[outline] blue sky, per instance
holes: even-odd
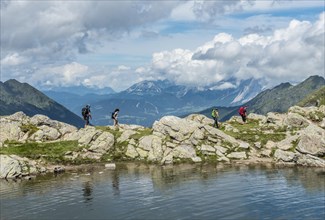
[[[282,82],[303,80],[311,75],[324,75],[324,18],[325,4],[323,0],[309,1],[293,0],[289,1],[275,0],[191,1],[66,1],[11,1],[3,0],[1,4],[1,81],[13,78],[40,88],[66,87],[76,85],[84,85],[92,87],[111,87],[117,91],[125,89],[133,84],[144,80],[167,79],[183,85],[194,86],[213,86],[220,82],[235,78],[239,82],[248,78],[262,79],[266,86],[270,87]]]

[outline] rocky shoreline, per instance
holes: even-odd
[[[258,164],[269,163],[304,166],[325,167],[325,105],[318,107],[303,107],[294,106],[289,109],[288,113],[282,114],[271,112],[265,116],[254,114],[248,114],[248,124],[241,124],[240,118],[235,116],[222,124],[220,129],[212,128],[213,120],[202,115],[195,114],[182,118],[171,116],[166,116],[155,122],[151,129],[137,125],[120,125],[119,129],[111,126],[90,126],[86,128],[79,129],[68,124],[53,120],[43,115],[27,116],[22,112],[0,117],[0,178],[19,178],[46,172],[54,172],[60,169],[64,170],[66,166],[79,164],[106,163],[112,163],[122,161],[136,161],[163,165],[188,162],[195,163],[253,163]]]

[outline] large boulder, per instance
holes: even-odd
[[[253,113],[250,113],[247,118],[251,120],[258,120],[262,122],[266,122],[266,118],[267,120],[266,116]]]
[[[125,130],[122,134],[117,140],[117,142],[123,142],[128,140],[132,135],[136,134],[136,131],[132,130]]]
[[[50,127],[45,125],[42,125],[37,128],[39,128],[29,139],[37,141],[50,141],[59,139],[61,135],[61,133],[55,128]]]
[[[311,155],[305,154],[307,155],[299,155],[298,160],[295,162],[299,165],[306,166],[325,167],[325,160]]]
[[[240,160],[248,158],[247,157],[246,152],[233,152],[229,154],[228,153],[227,158],[232,159]]]
[[[52,120],[48,117],[44,115],[37,114],[30,118],[30,122],[32,125],[39,126],[45,125],[49,127],[55,128],[59,128],[59,122],[55,120]]]
[[[0,170],[0,178],[15,178],[20,177],[22,173],[22,169],[20,165],[19,161],[9,156],[5,155],[0,155],[0,165],[1,163]]]
[[[17,112],[11,115],[7,116],[3,118],[1,118],[2,121],[2,119],[4,120],[14,122],[19,122],[21,124],[27,123],[29,121],[29,117],[21,111],[19,112]]]
[[[104,132],[100,130],[98,130],[94,127],[90,126],[85,127],[87,128],[83,128],[75,132],[66,135],[65,140],[78,140],[78,143],[81,145],[90,145],[91,142],[95,140],[99,136]]]
[[[182,119],[175,116],[166,116],[157,121],[153,124],[153,128],[154,132],[156,132],[169,136],[173,139],[180,142],[184,141],[184,140],[189,138],[189,137],[200,125],[199,123],[191,120],[186,119]]]
[[[206,115],[198,114],[192,114],[188,116],[187,115],[186,119],[197,122],[198,123],[205,125],[212,125],[214,124],[214,120],[205,116]]]
[[[0,122],[0,143],[4,143],[7,140],[12,140],[17,141],[23,138],[24,134],[25,134],[21,129],[21,123],[17,121],[11,121],[4,119],[3,118]]]
[[[294,144],[293,143],[297,141],[299,137],[298,135],[293,135],[295,136],[289,136],[283,140],[279,142],[275,143],[275,146],[280,149],[283,150],[288,150],[294,147]]]
[[[298,128],[302,128],[307,127],[310,123],[307,119],[299,114],[295,113],[288,113],[288,114],[284,121],[284,125],[286,125],[290,127]]]
[[[149,152],[148,153],[147,155],[146,155],[142,152],[138,150],[137,151],[140,155],[148,157],[146,158],[150,161],[158,161],[162,159],[164,151],[166,147],[164,146],[162,146],[162,140],[160,137],[153,135],[143,136],[139,141],[139,144],[137,149],[141,149]]]
[[[266,118],[266,122],[270,124],[274,125],[278,127],[282,127],[283,126],[284,118],[285,120],[285,115],[279,113],[273,112],[269,112],[268,114],[267,112]]]
[[[97,153],[104,154],[110,150],[113,146],[114,144],[114,137],[111,133],[107,132],[103,132],[93,141],[90,144],[89,150]]]
[[[241,141],[236,140],[236,139],[231,136],[226,134],[220,130],[211,126],[207,125],[205,125],[204,128],[211,136],[221,140],[224,142],[229,143],[231,144],[233,148],[237,147],[247,149],[249,148],[249,144]]]
[[[325,130],[315,125],[311,124],[301,132],[300,140],[296,149],[301,153],[306,154],[310,154],[316,156],[324,156],[325,154]]]
[[[128,157],[133,159],[139,156],[139,154],[133,145],[129,144],[127,147],[127,149],[125,155]]]
[[[180,145],[174,149],[172,153],[173,153],[173,158],[184,159],[190,159],[194,162],[201,162],[201,158],[196,155],[196,151],[195,150],[192,146],[186,145]]]
[[[306,117],[308,112],[307,109],[299,106],[293,106],[288,109],[288,113],[296,113],[305,117]]]
[[[274,159],[278,161],[288,162],[292,162],[296,160],[296,156],[297,157],[295,153],[288,151],[284,151],[279,149],[275,151],[274,155]]]

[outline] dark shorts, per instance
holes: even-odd
[[[246,116],[245,115],[241,115],[243,122],[246,122]]]
[[[89,125],[89,115],[85,116],[84,115],[84,119],[87,125],[88,123]]]

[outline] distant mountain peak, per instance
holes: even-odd
[[[145,80],[143,81],[142,81],[133,85],[126,90],[125,91],[126,93],[140,95],[145,95],[143,94],[151,95],[149,94],[154,95],[160,94],[162,93],[164,89],[174,85],[174,84],[167,80],[159,80],[155,81],[151,80]]]

